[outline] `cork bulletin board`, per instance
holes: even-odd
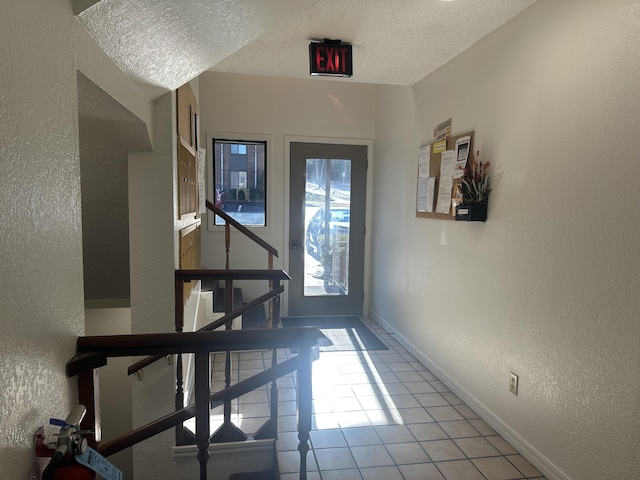
[[[423,154],[428,155],[429,160],[428,171],[428,177],[435,178],[435,187],[433,193],[436,198],[432,198],[433,211],[425,211],[419,207],[420,203],[420,184],[425,178],[425,173],[421,174],[419,165],[418,170],[418,177],[417,181],[418,187],[416,194],[416,217],[425,218],[447,220],[455,220],[455,203],[461,203],[461,199],[456,196],[459,191],[461,181],[458,177],[453,179],[450,197],[450,207],[448,213],[436,213],[436,207],[441,179],[441,167],[442,151],[456,150],[456,142],[465,137],[470,137],[468,148],[468,158],[470,158],[473,148],[474,132],[473,131],[451,136],[440,142],[436,141],[420,148],[424,149]],[[441,143],[446,141],[446,145]],[[425,151],[428,146],[428,152]]]

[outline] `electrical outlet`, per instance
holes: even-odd
[[[509,389],[512,394],[517,395],[518,391],[518,379],[519,381],[518,375],[517,375],[512,372],[510,374],[510,380]]]

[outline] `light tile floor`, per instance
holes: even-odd
[[[313,425],[308,461],[308,480],[475,480],[545,479],[534,467],[481,419],[399,343],[374,322],[363,318],[368,325],[390,349],[362,352],[322,352],[313,367]],[[299,459],[296,425],[295,378],[293,374],[279,379],[279,435],[276,443],[278,462],[282,480],[299,479]],[[246,432],[255,432],[268,416],[268,390],[264,388],[242,397],[234,403],[232,421]],[[247,352],[233,357],[238,379],[246,378],[271,364],[271,354],[264,352]],[[218,355],[213,362],[213,389],[223,388],[224,361]],[[221,412],[219,408],[212,418],[212,432],[220,422]],[[279,358],[291,357],[290,351],[280,351]]]

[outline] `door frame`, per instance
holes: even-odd
[[[292,142],[355,145],[363,145],[367,147],[367,164],[366,195],[365,200],[366,204],[365,223],[366,234],[364,241],[364,284],[363,315],[368,315],[369,309],[371,267],[370,263],[372,243],[371,238],[373,214],[372,210],[373,200],[372,194],[373,182],[373,140],[360,138],[343,138],[284,135],[284,142],[284,195],[284,210],[283,253],[282,257],[285,272],[289,270],[289,256],[290,252],[289,245],[289,234],[290,224],[289,219],[290,207],[290,174],[291,168],[290,147]],[[289,290],[285,284],[285,290],[281,304],[281,313],[283,317],[288,315]]]

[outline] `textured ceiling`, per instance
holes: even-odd
[[[353,44],[354,76],[346,81],[389,84],[412,85],[532,4],[535,0],[190,0],[102,0],[77,15],[90,33],[115,62],[152,97],[184,84],[206,70],[226,72],[309,78],[308,45],[311,39],[332,38]]]

